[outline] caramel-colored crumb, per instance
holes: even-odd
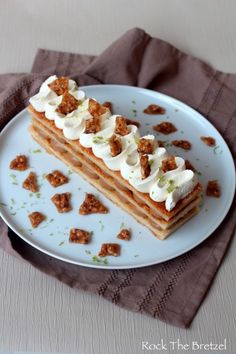
[[[70,204],[70,201],[71,193],[70,193],[66,192],[68,193],[56,194],[51,198],[51,199],[54,204],[56,207],[58,212],[61,213],[69,212],[72,208]]]
[[[81,229],[73,228],[70,231],[69,242],[74,243],[86,244],[89,243],[91,234],[90,232]]]
[[[19,171],[23,171],[27,169],[28,167],[28,158],[24,155],[18,155],[17,157],[10,162],[10,169],[18,170]]]
[[[150,174],[151,173],[151,169],[148,157],[147,155],[141,155],[140,157],[140,161],[141,173],[142,179],[143,179],[147,178]]]
[[[28,215],[29,218],[31,223],[32,227],[35,228],[43,221],[47,218],[41,213],[37,211],[35,211]]]
[[[103,205],[93,194],[87,193],[84,201],[81,205],[79,209],[79,214],[84,215],[95,213],[105,214],[109,212],[108,208]]]
[[[217,180],[211,180],[213,181],[208,181],[207,189],[206,190],[206,194],[207,196],[219,198],[221,195],[220,186]]]
[[[145,154],[152,154],[153,152],[153,140],[144,138],[140,138],[142,139],[139,139],[137,149],[138,153]]]
[[[130,133],[129,132],[126,122],[126,119],[124,117],[120,116],[119,115],[116,119],[115,128],[115,133],[120,135],[122,136],[124,136]]]
[[[68,183],[68,177],[64,176],[60,171],[56,170],[55,170],[50,173],[46,175],[46,178],[50,184],[54,187],[57,187],[62,185],[66,183]]]
[[[163,141],[161,140],[156,141],[158,142],[158,147],[165,147],[165,145]]]
[[[143,110],[144,113],[154,115],[158,114],[161,115],[165,114],[166,111],[165,108],[162,107],[158,105],[154,104],[150,104],[148,107]]]
[[[185,165],[186,169],[191,170],[194,172],[196,172],[196,170],[194,166],[193,166],[189,160],[185,160]]]
[[[107,110],[107,108],[101,105],[96,101],[93,99],[89,99],[89,106],[88,110],[91,115],[95,118],[100,116],[106,112]]]
[[[38,191],[37,177],[35,173],[34,172],[30,172],[28,176],[23,182],[22,187],[25,189],[29,190],[34,193]]]
[[[108,108],[110,111],[112,115],[113,112],[113,107],[112,102],[108,101],[107,101],[103,103],[102,106]]]
[[[173,133],[177,131],[177,129],[174,125],[173,123],[169,122],[164,121],[166,122],[161,122],[161,123],[154,126],[153,127],[154,130],[163,134],[167,135]]]
[[[113,134],[111,138],[109,140],[109,144],[110,148],[111,156],[114,157],[118,155],[122,152],[122,146],[121,139],[114,134]]]
[[[175,146],[181,148],[185,150],[190,150],[192,145],[191,144],[189,141],[185,140],[174,140],[170,143]]]
[[[49,84],[48,83],[49,88],[55,92],[58,96],[62,95],[67,91],[69,90],[69,78],[65,77],[62,77],[58,78]]]
[[[64,115],[66,115],[77,109],[80,103],[80,101],[78,100],[72,95],[68,92],[67,91],[63,94],[62,99],[62,100],[60,104],[56,110],[58,112]]]
[[[102,245],[100,251],[98,255],[99,256],[101,257],[112,256],[116,257],[120,255],[120,245],[115,243],[105,243],[103,244]]]
[[[122,229],[117,236],[118,239],[125,240],[127,241],[130,240],[131,236],[130,230],[126,229]]]
[[[168,171],[169,171],[173,170],[177,168],[177,163],[176,165],[175,157],[173,156],[169,156],[171,157],[166,158],[168,159],[162,160],[162,168],[161,166],[163,173],[164,173]]]
[[[87,134],[94,133],[94,134],[100,131],[101,129],[101,124],[100,117],[94,117],[87,119],[85,122],[85,129],[84,133]]]
[[[210,137],[203,137],[202,135],[201,139],[207,146],[212,147],[216,145],[216,142],[214,138]]]
[[[126,124],[129,125],[134,125],[138,127],[139,128],[140,127],[140,123],[137,121],[127,118],[125,118],[126,120]]]

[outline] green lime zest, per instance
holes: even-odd
[[[150,167],[153,165],[154,161],[153,159],[152,159],[148,161]]]
[[[171,180],[168,180],[169,187],[168,185],[167,191],[168,193],[172,193],[176,188],[176,187],[173,180],[169,179]]]
[[[92,261],[98,263],[102,263],[106,265],[108,264],[108,260],[105,258],[106,259],[100,258],[99,257],[95,255],[92,257]]]
[[[101,231],[103,231],[105,227],[102,221],[100,220],[99,219],[99,223],[100,225]]]
[[[43,151],[41,149],[36,149],[31,152],[35,153],[33,154],[40,153]]]

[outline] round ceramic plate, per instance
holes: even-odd
[[[96,85],[81,88],[86,92],[87,96],[96,98],[100,102],[109,101],[113,103],[114,113],[118,113],[139,121],[141,125],[141,134],[154,133],[161,140],[165,140],[165,145],[170,152],[190,160],[196,169],[201,183],[205,188],[208,180],[218,180],[221,186],[222,194],[221,198],[213,198],[205,197],[199,214],[194,217],[165,240],[160,241],[152,235],[150,231],[138,223],[130,216],[112,203],[78,175],[69,170],[62,162],[47,153],[33,140],[28,132],[30,117],[27,110],[23,110],[5,127],[0,136],[0,188],[1,216],[9,226],[22,238],[34,247],[52,256],[71,263],[90,267],[115,269],[147,266],[169,260],[186,252],[196,246],[208,237],[219,225],[227,214],[233,199],[235,186],[235,171],[231,154],[224,140],[215,128],[201,115],[186,105],[175,99],[159,93],[144,89],[132,87],[115,85]],[[98,195],[102,202],[109,208],[110,212],[105,215],[97,214],[82,216],[78,214],[78,209],[84,198],[86,191]],[[55,193],[71,192],[73,211],[59,215],[50,199]],[[69,229],[73,227],[81,228],[93,232],[91,243],[85,245],[68,243]],[[58,169],[69,177],[69,183],[55,189],[45,180],[45,175],[54,169]],[[102,258],[97,256],[102,242],[118,242],[121,246],[121,256]],[[29,157],[30,169],[20,172],[9,169],[9,163],[17,154],[24,154]],[[40,187],[39,193],[32,193],[22,188],[22,183],[30,171],[35,171],[38,176]],[[162,121],[168,121],[174,123],[179,131],[167,136],[153,132],[152,126]],[[47,219],[36,229],[32,229],[27,215],[34,211],[39,211],[47,215]],[[166,115],[148,115],[143,113],[144,108],[153,103],[166,108]],[[192,144],[192,149],[186,152],[180,148],[172,147],[170,142],[175,139],[188,139]],[[131,228],[132,232],[132,239],[128,242],[115,239],[121,227]],[[208,147],[200,140],[200,136],[213,136],[218,144],[213,148]]]

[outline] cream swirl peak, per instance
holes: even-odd
[[[108,168],[114,171],[120,171],[121,177],[128,181],[135,189],[142,193],[148,193],[152,200],[158,202],[165,202],[165,206],[168,211],[171,211],[179,200],[187,196],[194,188],[198,182],[195,174],[190,170],[186,170],[185,162],[182,158],[171,156],[164,147],[159,147],[154,135],[148,135],[141,138],[138,128],[132,124],[126,124],[125,118],[119,115],[112,115],[109,109],[101,105],[94,99],[90,98],[86,98],[85,92],[79,89],[75,81],[65,78],[58,78],[54,75],[49,77],[41,86],[39,92],[28,100],[34,109],[39,112],[44,112],[46,118],[54,121],[56,127],[62,130],[65,137],[69,140],[78,140],[81,145],[86,148],[91,148],[94,155],[102,160]],[[145,166],[145,176],[142,174]]]
[[[165,148],[160,147],[156,147],[152,154],[147,154],[150,167],[150,173],[148,177],[144,179],[142,179],[141,173],[140,156],[137,150],[137,144],[132,150],[130,154],[127,155],[121,166],[120,171],[123,178],[129,181],[129,183],[139,191],[145,193],[149,193],[151,188],[157,179],[157,177],[160,173],[161,161],[167,158],[168,154]],[[154,140],[154,136],[152,135],[142,137],[146,139],[150,139]]]
[[[46,104],[57,98],[58,96],[62,96],[57,94],[58,91],[54,91],[50,86],[51,84],[57,80],[59,80],[55,74],[44,81],[40,88],[38,93],[30,98],[29,103],[39,112],[45,112],[45,108]],[[71,93],[76,92],[78,91],[78,87],[75,81],[73,80],[67,79],[68,91]]]

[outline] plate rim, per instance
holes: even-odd
[[[231,197],[228,201],[227,207],[224,209],[224,213],[219,217],[215,223],[218,226],[213,229],[207,231],[205,237],[193,244],[189,248],[182,251],[181,250],[173,255],[164,258],[157,261],[152,261],[148,264],[147,262],[129,266],[125,265],[121,266],[117,265],[107,265],[88,263],[72,260],[47,250],[42,247],[35,244],[17,230],[5,216],[0,207],[0,215],[3,220],[17,235],[31,246],[43,253],[60,260],[64,262],[89,268],[113,270],[118,269],[123,269],[142,268],[162,263],[176,258],[190,251],[206,240],[220,225],[223,221],[231,208],[235,193],[236,185],[235,187],[236,179],[235,167],[232,154],[227,143],[222,135],[210,121],[206,119],[203,115],[187,104],[171,96],[161,93],[161,92],[135,86],[111,84],[99,84],[95,85],[88,85],[80,86],[81,90],[91,89],[98,89],[106,87],[110,87],[116,89],[129,89],[137,91],[143,91],[147,93],[157,95],[165,100],[171,100],[173,103],[195,115],[199,120],[203,120],[206,125],[220,136],[224,143],[226,148],[232,169],[232,174],[234,189],[231,194]],[[0,139],[16,120],[27,112],[27,107],[26,107],[15,115],[3,128],[0,133]]]

